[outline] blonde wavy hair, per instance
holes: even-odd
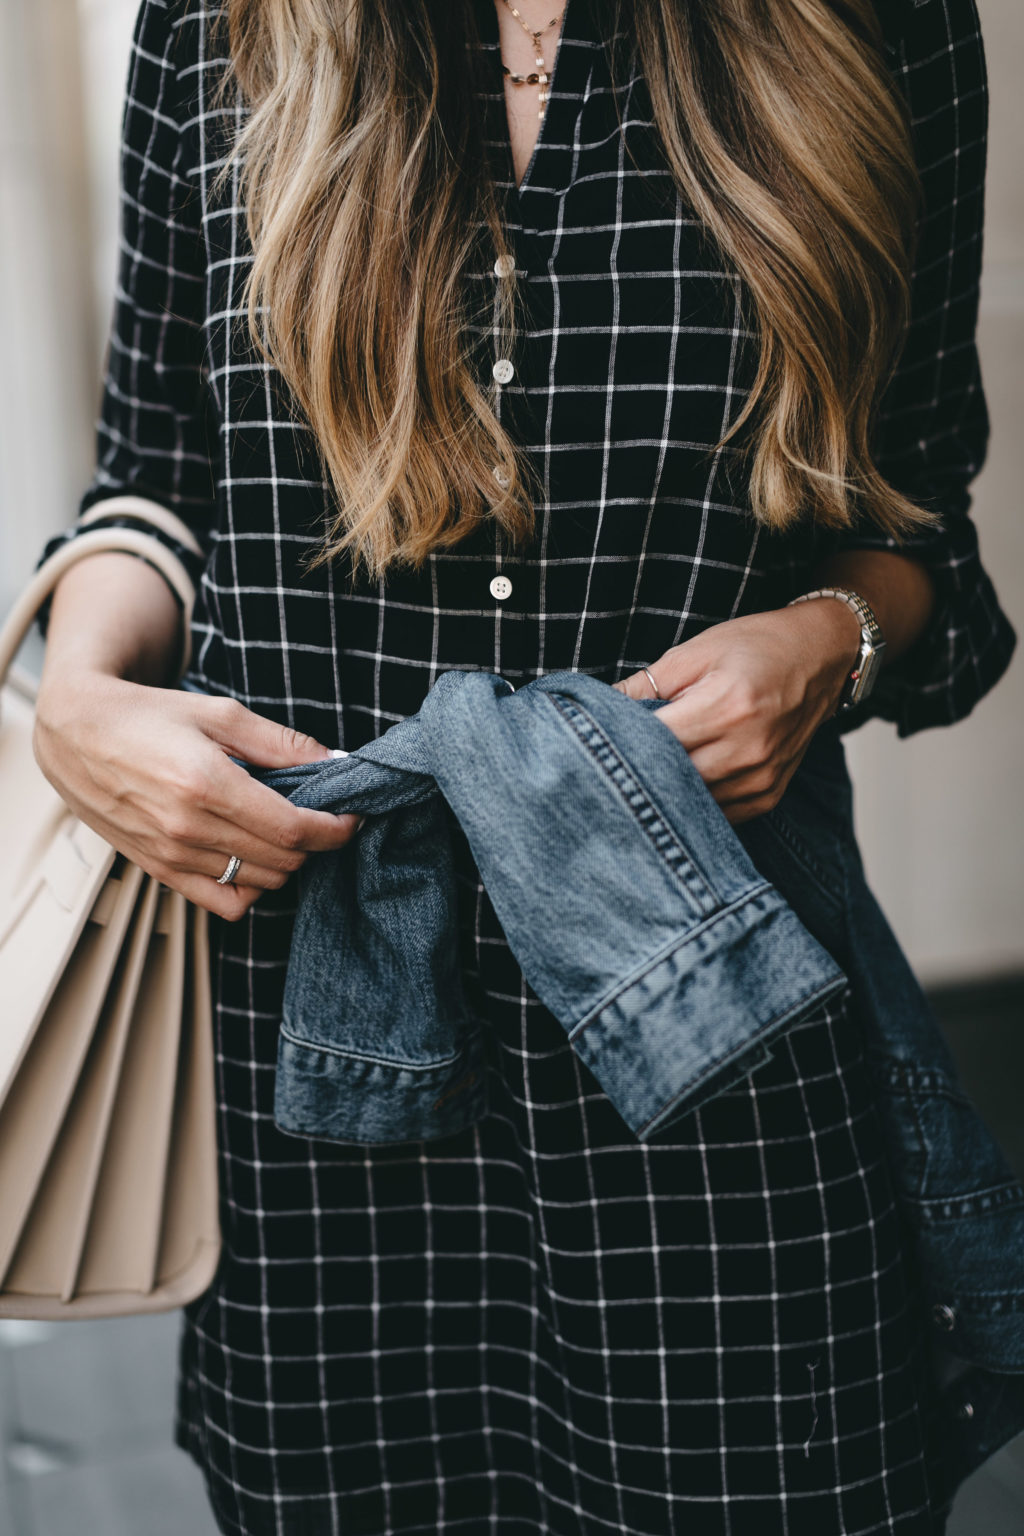
[[[534,483],[525,457],[500,424],[471,357],[473,315],[468,280],[483,225],[498,250],[506,244],[485,151],[478,96],[480,61],[471,0],[224,0],[232,67],[226,78],[247,108],[224,175],[237,159],[254,257],[246,288],[250,334],[259,351],[279,370],[312,431],[338,503],[318,559],[348,554],[374,578],[460,542],[486,517],[498,523],[513,547],[532,531]],[[741,281],[759,363],[753,388],[723,442],[742,436],[754,516],[778,531],[803,518],[841,529],[863,513],[897,537],[930,517],[885,481],[872,458],[873,420],[908,324],[910,273],[920,192],[906,112],[891,81],[872,0],[592,0],[610,37],[628,37],[649,88],[657,131],[679,190]],[[514,277],[499,280],[499,328],[511,346],[517,308]]]

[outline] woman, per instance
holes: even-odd
[[[185,1316],[177,1438],[202,1467],[223,1532],[803,1533],[938,1533],[947,1501],[930,1450],[918,1311],[850,998],[792,1030],[768,1064],[644,1146],[630,1136],[517,970],[464,844],[460,845],[463,972],[491,1043],[491,1115],[474,1129],[440,1142],[372,1148],[288,1138],[271,1121],[276,1036],[295,894],[286,879],[310,854],[344,846],[354,821],[294,810],[229,760],[280,766],[358,747],[416,709],[441,670],[492,669],[515,683],[567,667],[667,701],[661,714],[734,824],[773,808],[819,726],[849,699],[870,606],[887,644],[883,681],[847,720],[879,712],[908,732],[963,716],[1005,668],[1013,640],[978,562],[965,489],[983,454],[986,425],[974,347],[985,126],[984,73],[973,0],[799,0],[633,0],[620,6],[545,1],[229,0],[223,10],[144,0],[124,122],[123,252],[95,479],[82,504],[130,519],[123,495],[145,496],[186,520],[206,550],[185,691],[165,691],[179,643],[179,612],[156,572],[123,556],[93,557],[62,581],[53,609],[37,739],[43,767],[77,811],[134,860],[227,921],[213,925],[225,1254],[214,1286]],[[829,597],[788,605],[824,585],[852,590],[860,606]]]

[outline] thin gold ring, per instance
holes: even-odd
[[[641,669],[646,675],[652,686],[654,697],[661,699],[662,697],[657,683],[650,669],[646,666],[642,666]]]

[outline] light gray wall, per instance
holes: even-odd
[[[29,569],[45,533],[69,519],[88,472],[96,376],[109,309],[115,247],[117,137],[128,45],[137,0],[30,0],[0,0],[0,332],[5,338],[5,364],[0,377],[0,606]],[[967,723],[900,743],[887,726],[869,726],[851,744],[864,855],[880,897],[919,972],[932,981],[1024,967],[1024,820],[1019,805],[1024,764],[1024,666],[1019,664]],[[976,513],[986,561],[1012,620],[1024,631],[1024,533],[1019,488],[1024,476],[1024,194],[1024,99],[1018,81],[1024,58],[1024,7],[1019,0],[979,0],[988,46],[992,91],[992,141],[981,351],[994,427],[991,459],[977,485]]]
[[[96,348],[91,291],[87,146],[84,139],[76,12],[69,0],[0,0],[0,338],[0,605],[2,609],[35,560],[43,537],[66,523],[78,487],[87,473],[91,448]]]

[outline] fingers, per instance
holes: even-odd
[[[279,888],[311,852],[342,848],[357,828],[360,818],[298,808],[272,789],[253,780],[227,753],[264,765],[293,765],[327,759],[328,750],[312,739],[268,721],[232,701],[146,687],[101,675],[86,674],[50,720],[37,710],[35,746],[43,769],[75,814],[146,871],[223,917],[238,917],[262,890]],[[243,860],[239,880],[230,888],[215,885],[232,856]]]
[[[650,698],[656,696],[664,696],[659,682],[657,686],[657,695],[646,670],[641,671],[631,674],[612,685],[617,690],[634,699]],[[655,674],[652,667],[650,671]]]
[[[167,886],[184,894],[189,900],[230,921],[237,921],[264,892],[283,889],[293,871],[255,864],[243,859],[231,884],[218,884],[232,858],[240,856],[227,851],[232,845],[226,842],[220,850],[207,850],[176,845],[156,852],[149,846],[125,846],[122,838],[122,849],[130,859]],[[306,859],[303,854],[295,867],[299,867]]]
[[[774,809],[781,799],[800,759],[775,755],[756,762],[736,761],[734,747],[726,739],[691,753],[691,761],[729,821],[735,824]]]
[[[174,879],[164,881],[194,904],[230,922],[236,922],[246,914],[263,893],[261,889],[253,886],[233,884],[228,886],[218,886],[214,880],[198,875],[182,875]]]
[[[709,752],[703,749],[691,755],[691,761],[718,803],[723,806],[751,799],[771,799],[777,792],[781,795],[781,785],[786,775],[777,762],[737,766],[721,766],[715,762],[713,748]]]
[[[223,823],[232,829],[239,853],[271,868],[282,867],[280,855],[327,851],[344,846],[354,832],[359,818],[296,807],[281,795],[251,778],[245,770],[219,753],[204,762],[191,766],[184,782],[176,786],[177,815],[163,817],[164,830],[173,838],[185,844],[223,848],[224,842]]]
[[[741,729],[750,717],[746,699],[735,696],[729,698],[719,679],[710,676],[695,683],[655,712],[655,716],[665,724],[692,755],[698,749],[708,746]]]
[[[151,841],[156,867],[146,866],[163,881],[186,893],[198,891],[191,899],[231,920],[238,919],[262,892],[280,890],[295,871],[302,867],[308,855],[305,851],[281,849],[228,822],[207,816],[203,825],[208,842],[176,840],[160,835]],[[337,835],[347,842],[363,823],[364,817],[347,815],[336,819],[341,823],[332,846],[338,846]],[[222,886],[218,883],[234,857],[242,860],[231,884]],[[247,892],[244,901],[224,892]]]
[[[613,685],[618,690],[635,699],[663,698],[667,707],[656,712],[688,748],[713,740],[723,722],[720,707],[726,683],[717,669],[718,638],[713,628],[665,652],[650,664]]]
[[[295,807],[275,791],[257,783],[238,765],[222,758],[198,772],[189,797],[197,808],[231,822],[279,850],[313,852],[342,847],[355,829],[355,818]],[[232,755],[260,767],[285,767],[324,760],[330,756],[329,750],[313,738],[254,713],[236,701],[223,699],[197,699],[197,722],[208,737]],[[254,849],[250,855],[259,863],[264,854]],[[278,867],[272,859],[268,867]]]
[[[264,836],[249,825],[208,812],[195,811],[186,807],[177,820],[164,819],[165,844],[160,851],[170,860],[176,848],[184,854],[206,852],[222,856],[222,867],[230,853],[242,859],[250,868],[257,867],[287,875],[300,869],[309,852],[305,847],[289,848]],[[330,835],[330,847],[341,847],[354,835],[364,818],[349,814],[327,817],[330,824],[325,830]],[[321,824],[318,820],[316,826],[319,833]]]
[[[704,674],[705,668],[698,651],[698,636],[696,641],[689,641],[666,652],[655,661],[611,685],[631,698],[640,699],[661,698],[667,702],[699,681]]]
[[[154,814],[129,831],[122,816],[116,823],[94,814],[89,823],[115,847],[157,879],[222,916],[235,920],[265,891],[281,889],[293,873],[301,868],[309,854],[302,848],[281,848],[243,827],[207,813],[193,811],[186,804],[175,812],[173,807]],[[328,823],[329,838],[322,835],[313,839],[331,847],[340,847],[352,837],[365,818],[347,814],[338,818],[322,813],[310,813]],[[216,885],[233,856],[243,861],[230,887]],[[272,791],[266,791],[273,801],[290,810],[296,810]],[[243,770],[234,769],[245,782],[251,782]],[[247,891],[245,901],[230,892]],[[305,812],[297,812],[301,828]]]
[[[727,821],[732,825],[738,825],[774,810],[782,796],[783,790],[767,796],[758,795],[722,801],[714,794]]]
[[[197,699],[197,722],[204,733],[235,756],[262,768],[288,767],[322,760],[330,756],[329,749],[311,737],[255,713],[236,701],[227,699],[201,699]]]
[[[647,667],[655,680],[659,694],[667,701],[676,699],[707,681],[714,675],[722,655],[719,632],[724,626],[714,626],[688,640],[671,648]]]
[[[236,873],[234,883],[244,883],[262,890],[276,890],[282,888],[292,874],[302,867],[308,855],[304,853],[282,851],[270,845],[257,844],[268,851],[265,859],[255,859],[245,850],[251,840],[241,830],[237,834],[223,823],[217,823],[218,833],[209,847],[183,846],[172,854],[167,862],[185,872],[202,874],[216,880],[224,873],[231,857],[241,859],[241,868]],[[363,817],[346,816],[344,820],[348,829],[347,842],[362,823]]]
[[[200,875],[217,882],[229,866],[230,858],[239,856],[223,852],[183,849],[180,857],[183,862],[180,873],[191,875]],[[291,877],[291,872],[258,865],[243,859],[231,884],[250,887],[260,892],[281,889]]]

